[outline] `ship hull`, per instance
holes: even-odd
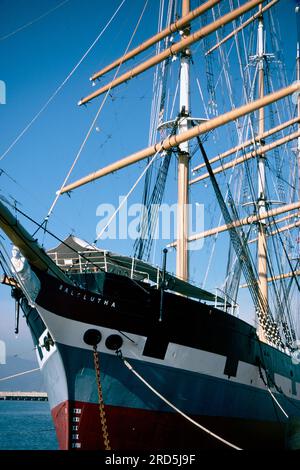
[[[222,449],[228,449],[227,445],[217,441],[175,413],[119,407],[105,406],[107,428],[111,449],[119,451],[162,451],[171,450],[183,451],[199,449],[203,450]],[[103,450],[104,446],[99,413],[99,408],[98,404],[76,401],[67,401],[52,409],[52,416],[57,432],[60,449],[97,450]],[[216,416],[193,416],[193,419],[209,429],[239,446],[243,449],[250,449],[254,450],[270,448],[275,445],[277,449],[285,449],[285,429],[282,424],[276,423]],[[69,422],[72,430],[71,445],[66,442],[66,435],[65,431]],[[74,418],[79,418],[79,421],[74,421]],[[78,416],[78,409],[81,413]]]
[[[103,439],[99,411],[97,381],[92,347],[84,341],[85,332],[95,329],[102,335],[98,345],[101,383],[111,447],[115,450],[139,450],[224,448],[224,444],[197,427],[172,409],[127,368],[119,354],[107,347],[109,338],[117,334],[122,343],[120,349],[123,355],[137,373],[160,394],[188,416],[235,445],[247,449],[257,449],[275,445],[284,449],[287,418],[273,400],[267,388],[268,384],[285,413],[291,416],[300,416],[300,379],[298,367],[292,363],[291,358],[279,350],[259,342],[251,326],[226,313],[174,295],[166,304],[169,309],[172,300],[187,307],[180,313],[165,311],[165,321],[170,322],[165,330],[153,312],[139,298],[136,306],[132,304],[131,316],[126,309],[126,299],[132,302],[130,290],[124,300],[122,288],[115,299],[104,291],[101,295],[68,286],[50,277],[46,282],[43,274],[39,276],[41,287],[34,310],[36,320],[30,323],[31,329],[37,321],[41,322],[38,345],[39,362],[44,378],[59,443],[61,449],[103,449]],[[45,339],[50,336],[52,343],[45,348]],[[198,309],[198,315],[193,317],[192,313]],[[116,283],[122,282],[118,276]],[[120,299],[124,309],[120,309]],[[113,283],[111,276],[108,283]]]

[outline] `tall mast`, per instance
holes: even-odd
[[[299,30],[299,23],[300,7],[298,4],[295,9],[296,16],[297,30],[297,46],[296,67],[296,72],[297,80],[299,83],[300,79],[300,52],[299,35],[300,37]],[[297,148],[298,170],[298,183],[299,199],[300,197],[300,136],[297,141]],[[299,115],[300,117],[300,93],[298,93],[297,106],[298,117]],[[298,125],[298,130],[300,130],[300,122]]]
[[[300,83],[300,27],[299,23],[300,19],[300,6],[298,3],[295,9],[296,16],[297,36],[297,44],[296,67],[296,72],[297,82]],[[297,140],[297,144],[296,155],[298,166],[298,200],[300,200],[300,135]],[[297,104],[297,110],[298,118],[300,115],[300,93],[298,93]],[[296,256],[297,264],[299,261],[299,252],[296,251]],[[300,130],[300,123],[298,123],[298,130]]]
[[[190,163],[189,146],[189,142],[187,141],[179,145],[178,162],[178,200],[177,223],[177,237],[176,266],[176,275],[183,280],[187,280],[189,276],[188,241],[187,243],[189,219],[188,221],[189,187],[188,183],[189,177],[189,167]],[[188,130],[189,127],[188,118],[190,111],[190,80],[189,75],[190,61],[189,50],[185,50],[181,52],[180,73],[180,109],[181,119],[179,125],[179,134]],[[183,17],[189,13],[190,9],[190,0],[182,0],[182,15]],[[183,30],[183,36],[186,37],[189,35],[189,25]]]
[[[263,321],[267,314],[268,291],[267,268],[267,246],[266,227],[265,220],[262,220],[258,226],[258,243],[257,247],[258,265],[258,281],[263,301],[261,307],[261,321]],[[264,27],[262,9],[262,4],[260,4],[259,9],[260,15],[258,19],[258,51],[257,55],[258,65],[258,90],[259,98],[263,98],[264,94]],[[265,171],[266,167],[265,154],[261,154],[258,159],[258,198],[257,202],[258,206],[258,213],[266,212],[266,182]],[[258,135],[262,135],[264,133],[265,119],[264,107],[259,108],[259,118]],[[265,340],[264,331],[260,325],[258,328],[258,335],[261,341]],[[260,144],[262,147],[263,143],[261,140]]]

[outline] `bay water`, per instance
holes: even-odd
[[[0,400],[0,450],[57,450],[58,446],[55,431],[50,412],[48,401],[30,401]]]

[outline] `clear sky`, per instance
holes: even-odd
[[[5,105],[0,105],[0,158],[15,139],[32,119],[67,76],[115,12],[122,0],[69,0],[64,2],[57,0],[0,0],[1,13],[0,32],[0,79],[6,83],[7,93]],[[19,207],[40,222],[45,216],[64,178],[70,167],[100,103],[100,99],[86,107],[78,108],[76,104],[79,99],[94,90],[89,81],[90,75],[114,59],[122,55],[144,6],[144,0],[126,0],[120,11],[92,51],[64,87],[20,140],[0,162],[0,168],[6,171],[0,177],[0,195],[18,200]],[[75,169],[70,179],[72,181],[148,145],[148,131],[153,71],[148,71],[144,77],[140,77],[114,91],[103,111]],[[144,166],[141,162],[134,168],[129,168],[73,193],[70,200],[67,195],[60,198],[48,227],[62,238],[73,232],[89,241],[93,241],[98,220],[96,210],[100,203],[117,204],[119,196],[127,193]],[[281,33],[289,83],[295,80],[295,51],[296,27],[293,0],[281,0],[275,11],[281,25]],[[7,289],[0,286],[0,336],[7,340],[10,352],[31,350],[27,329],[23,325],[18,341],[13,343],[13,305]],[[157,28],[158,0],[149,0],[145,15],[133,41],[133,46],[154,34]],[[130,254],[132,243],[125,240],[118,240],[113,242],[105,241],[98,244],[111,250]],[[202,195],[202,202],[207,203],[206,221],[210,220],[212,209]],[[139,200],[142,189],[141,184],[133,196],[133,203]],[[44,240],[46,247],[53,247],[56,243],[47,236]],[[155,262],[160,263],[159,249]],[[33,227],[25,223],[29,230],[33,232]],[[173,183],[175,179],[174,172],[170,176]],[[194,266],[192,275],[199,269]]]

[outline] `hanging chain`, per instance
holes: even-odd
[[[105,412],[104,405],[103,396],[100,377],[100,367],[98,351],[96,346],[93,346],[94,366],[95,368],[97,385],[98,393],[99,406],[100,416],[102,431],[103,438],[105,450],[111,450],[108,434],[106,417]]]

